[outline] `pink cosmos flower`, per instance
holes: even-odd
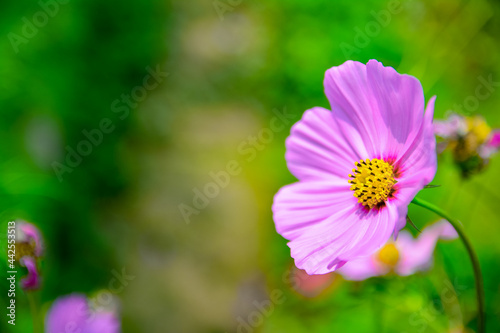
[[[434,249],[438,239],[456,239],[458,236],[454,228],[446,220],[442,220],[424,229],[416,239],[407,231],[402,231],[395,242],[390,241],[379,251],[367,257],[350,261],[337,271],[340,275],[349,280],[363,280],[372,277],[385,275],[392,271],[398,275],[405,276],[429,269],[432,266]]]
[[[351,61],[330,69],[325,74],[324,86],[332,111],[318,107],[306,111],[301,120],[292,127],[290,135],[286,141],[286,159],[289,170],[300,181],[282,188],[274,197],[273,212],[277,232],[286,238],[297,267],[303,269],[309,274],[324,274],[340,268],[348,261],[371,255],[382,246],[406,224],[407,207],[416,194],[433,179],[437,168],[434,136],[432,122],[435,97],[431,98],[424,115],[425,102],[422,87],[418,80],[412,76],[398,74],[392,67],[385,67],[377,60],[370,60],[367,64]]]
[[[113,312],[92,312],[89,307],[87,299],[85,296],[78,294],[71,295],[58,298],[52,305],[47,314],[45,323],[46,333],[61,333],[70,332],[93,333],[119,333],[121,330],[119,321]]]

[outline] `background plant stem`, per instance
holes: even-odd
[[[39,315],[37,309],[36,301],[34,296],[33,293],[28,291],[26,294],[28,299],[29,304],[31,313],[33,325],[33,333],[42,333],[40,324],[40,320]]]
[[[484,294],[483,279],[477,255],[474,250],[470,241],[466,235],[459,221],[451,217],[445,212],[435,205],[419,198],[415,197],[412,201],[412,203],[427,209],[435,213],[448,221],[454,227],[465,246],[472,263],[475,279],[476,294],[478,305],[478,333],[485,333],[485,307]]]

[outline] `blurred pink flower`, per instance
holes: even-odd
[[[348,261],[371,255],[382,246],[406,224],[407,206],[418,192],[433,179],[436,171],[436,152],[432,121],[435,97],[431,98],[424,115],[425,102],[421,83],[412,76],[398,74],[392,67],[385,67],[377,60],[370,60],[367,65],[358,62],[350,61],[326,71],[324,83],[326,95],[333,111],[318,107],[306,111],[301,120],[293,126],[286,142],[286,159],[289,170],[300,181],[284,187],[274,197],[273,212],[277,231],[286,238],[297,267],[303,269],[309,274],[324,274],[340,268]]]
[[[44,250],[42,237],[40,232],[36,226],[30,223],[23,221],[16,221],[16,231],[15,235],[16,245],[16,258],[20,265],[27,268],[28,274],[20,282],[21,288],[25,290],[35,290],[39,288],[41,283],[40,273],[38,269],[38,260],[43,254]]]
[[[489,137],[485,143],[480,147],[479,154],[482,158],[487,159],[491,157],[491,155],[492,155],[500,150],[500,130],[495,130],[493,131],[492,131]]]
[[[450,114],[447,120],[434,120],[434,130],[436,135],[448,139],[454,139],[464,135],[467,133],[467,123],[465,117],[454,114]]]
[[[26,255],[30,255],[35,257],[39,257],[43,255],[43,242],[41,234],[38,228],[34,225],[30,223],[23,221],[16,221],[16,252],[18,252],[19,259]]]
[[[308,275],[304,270],[300,269],[299,270],[294,264],[290,276],[290,282],[293,289],[298,293],[305,297],[312,298],[318,296],[332,285],[336,277],[334,273],[319,275]]]
[[[438,152],[441,153],[449,149],[452,153],[455,164],[459,166],[464,177],[467,177],[474,173],[482,171],[488,163],[491,156],[500,150],[500,130],[492,130],[486,122],[484,118],[478,115],[472,116],[463,116],[451,113],[446,120],[436,120],[434,123],[435,134],[442,139],[438,144]]]
[[[24,256],[20,261],[21,265],[27,268],[28,272],[27,276],[26,276],[20,280],[20,284],[22,289],[27,290],[34,290],[40,288],[40,277],[38,272],[35,258],[28,256]]]
[[[372,277],[385,275],[392,272],[398,275],[405,276],[413,274],[417,272],[429,269],[432,266],[434,249],[438,239],[454,239],[458,237],[457,233],[451,225],[444,220],[442,220],[424,229],[415,240],[410,233],[406,231],[402,231],[396,241],[390,241],[379,251],[367,257],[350,261],[337,271],[341,275],[348,280],[363,280]]]
[[[121,332],[120,323],[114,312],[92,312],[89,307],[87,299],[84,295],[77,294],[70,295],[58,298],[52,305],[47,314],[45,322],[46,333],[76,332],[87,333],[116,333]]]

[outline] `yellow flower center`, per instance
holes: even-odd
[[[396,265],[399,259],[399,252],[394,243],[387,243],[378,253],[378,257],[379,261],[388,266],[393,267]]]
[[[26,243],[28,242],[19,242],[15,244],[16,256],[16,261],[19,261],[22,257],[27,256],[32,256],[33,258],[37,257],[35,255],[35,246],[34,242]]]
[[[348,182],[352,184],[350,188],[354,193],[354,195],[362,205],[371,209],[385,201],[393,191],[393,187],[397,182],[394,178],[394,173],[393,166],[383,160],[377,159],[366,159],[355,163],[357,168],[352,170],[355,174],[349,174],[350,178]]]

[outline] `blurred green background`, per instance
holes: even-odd
[[[461,242],[438,244],[434,269],[416,276],[379,278],[353,284],[333,275],[317,297],[307,297],[293,289],[289,272],[293,264],[285,240],[275,232],[271,211],[272,197],[281,186],[295,181],[286,168],[284,141],[291,125],[313,106],[328,107],[322,83],[325,70],[351,59],[365,62],[373,58],[421,80],[427,100],[437,94],[436,118],[443,118],[448,109],[483,115],[492,127],[500,127],[500,94],[494,86],[490,96],[468,105],[483,77],[500,82],[500,1],[425,0],[395,1],[212,0],[34,1],[18,1],[3,2],[0,24],[0,103],[0,178],[1,230],[6,230],[7,220],[23,219],[37,224],[44,234],[47,252],[43,262],[43,288],[35,294],[44,312],[56,297],[77,291],[91,296],[107,288],[115,273],[124,270],[133,277],[116,296],[120,301],[123,332],[467,332],[476,328],[473,274]],[[465,182],[447,154],[441,157],[435,183],[443,186],[425,191],[419,195],[442,206],[462,221],[478,253],[483,270],[486,293],[488,332],[500,332],[500,229],[498,207],[500,196],[500,157],[494,158],[488,168]],[[183,215],[183,204],[192,206],[195,195],[234,159],[242,170],[200,208]],[[68,152],[87,140],[85,132],[99,129],[104,118],[112,127],[74,167],[54,171],[55,162],[67,165]],[[13,330],[2,313],[1,332],[32,332],[32,323],[25,294],[17,293],[17,325]],[[294,115],[279,131],[262,141],[258,136],[279,111]],[[2,235],[1,288],[0,309],[7,305],[5,239]],[[410,216],[419,228],[438,219],[435,215],[410,206]],[[274,291],[281,293],[280,303],[264,311],[258,307]],[[304,277],[300,286],[306,288],[309,282]],[[157,85],[149,73],[156,71]]]

